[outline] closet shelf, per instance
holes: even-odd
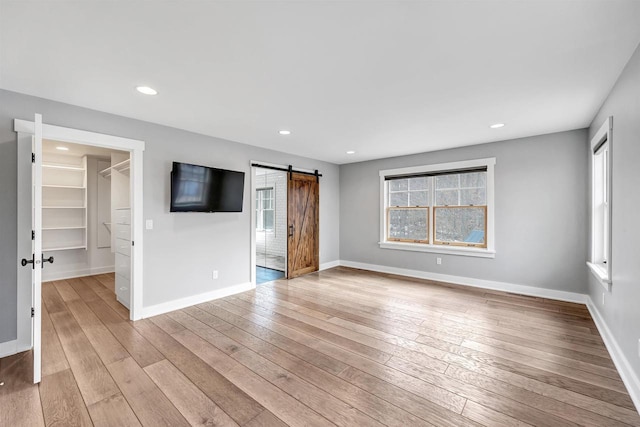
[[[70,250],[81,249],[87,249],[87,246],[83,245],[84,246],[67,246],[59,247],[43,248],[42,250],[43,252],[56,251]]]
[[[86,189],[86,187],[84,186],[77,186],[59,185],[44,185],[43,183],[42,187],[45,188],[55,188],[74,189]]]
[[[106,178],[110,177],[112,173],[112,171],[124,172],[129,170],[130,168],[130,159],[127,159],[107,168],[99,172],[100,175]]]
[[[81,229],[85,229],[88,227],[84,226],[72,226],[68,227],[43,227],[42,229],[43,231],[50,230],[66,230]]]
[[[48,153],[44,153],[42,173],[42,192],[43,196],[42,205],[42,218],[44,225],[42,229],[42,245],[44,251],[88,250],[88,221],[87,214],[88,210],[87,195],[87,156],[66,156],[70,160],[57,161],[58,157],[48,157]]]
[[[58,164],[49,164],[43,163],[42,166],[44,168],[49,168],[58,169],[69,170],[73,171],[84,172],[85,170],[83,167],[79,166],[64,165]]]

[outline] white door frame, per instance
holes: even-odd
[[[250,162],[250,219],[250,280],[253,288],[255,288],[257,284],[256,271],[256,264],[257,260],[256,253],[256,219],[255,215],[256,209],[256,167],[251,166],[254,162]]]
[[[42,138],[57,141],[87,145],[131,152],[131,165],[132,223],[132,242],[134,242],[132,249],[131,300],[130,309],[130,320],[140,320],[143,316],[143,243],[143,155],[145,148],[144,141],[46,124],[43,124],[43,131]],[[15,118],[14,123],[14,131],[18,133],[18,142],[25,140],[31,140],[30,136],[34,134],[34,122]],[[31,342],[30,332],[18,326],[18,335],[17,339],[18,343]],[[18,325],[23,321],[18,310]],[[20,299],[20,289],[18,289],[18,299]],[[25,139],[25,135],[30,137]]]

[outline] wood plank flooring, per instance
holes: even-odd
[[[262,284],[258,289],[141,321],[129,322],[127,310],[115,300],[113,276],[108,274],[43,284],[43,379],[39,387],[31,384],[30,352],[0,359],[0,426],[83,425],[110,426],[304,426],[640,426],[640,418],[585,307],[580,305],[423,281],[344,268],[337,268],[287,281],[283,280]]]

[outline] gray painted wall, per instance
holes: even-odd
[[[33,120],[33,113],[42,113],[45,123],[137,139],[146,141],[144,160],[144,218],[154,220],[154,230],[145,231],[144,254],[145,283],[143,305],[149,306],[250,281],[250,185],[249,176],[251,160],[293,165],[300,168],[319,169],[323,175],[320,186],[320,263],[339,260],[339,169],[336,165],[192,133],[172,128],[6,91],[0,91],[0,201],[1,272],[0,305],[0,342],[15,339],[16,331],[15,317],[16,221],[16,135],[13,131],[13,118]],[[181,161],[243,171],[247,172],[243,213],[191,213],[169,214],[170,180],[171,161]],[[219,280],[211,280],[212,269],[219,269]]]
[[[591,138],[609,115],[613,116],[612,171],[612,292],[605,295],[605,306],[601,305],[604,289],[589,273],[589,294],[635,372],[637,378],[640,378],[640,359],[638,355],[640,334],[640,245],[640,224],[638,220],[640,211],[640,177],[638,169],[638,163],[640,159],[640,47],[638,47],[611,92],[593,121],[589,130]]]
[[[340,197],[340,256],[344,260],[524,285],[581,293],[586,293],[587,197],[587,138],[586,129],[566,132],[373,161],[344,165],[340,167],[341,192]],[[379,248],[379,170],[482,158],[496,157],[495,176],[495,259],[489,259],[385,249]],[[442,265],[436,265],[436,256],[442,257]]]

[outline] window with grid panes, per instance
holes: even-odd
[[[387,210],[388,232],[387,240],[394,241],[417,242],[428,242],[429,230],[429,187],[428,178],[422,177],[417,178],[411,178],[394,180],[389,182],[389,206]]]
[[[274,228],[274,218],[275,214],[274,203],[274,190],[271,186],[270,188],[261,188],[256,190],[256,228],[259,230],[272,231]]]
[[[423,172],[416,168],[407,168],[407,174],[402,174],[403,170],[381,171],[381,176],[384,182],[385,215],[384,238],[381,242],[417,244],[426,247],[441,247],[486,249],[488,240],[488,169],[495,163],[495,159],[485,159],[487,164],[483,166],[482,161],[470,162],[480,164],[462,169],[458,167],[450,170],[444,166],[459,166],[455,164],[442,165],[444,169],[438,170],[437,165],[427,166]]]
[[[486,247],[486,215],[487,211],[486,196],[486,171],[477,171],[438,175],[431,178],[435,183],[435,200],[433,212],[434,220],[434,235],[433,240],[434,244],[457,245]]]

